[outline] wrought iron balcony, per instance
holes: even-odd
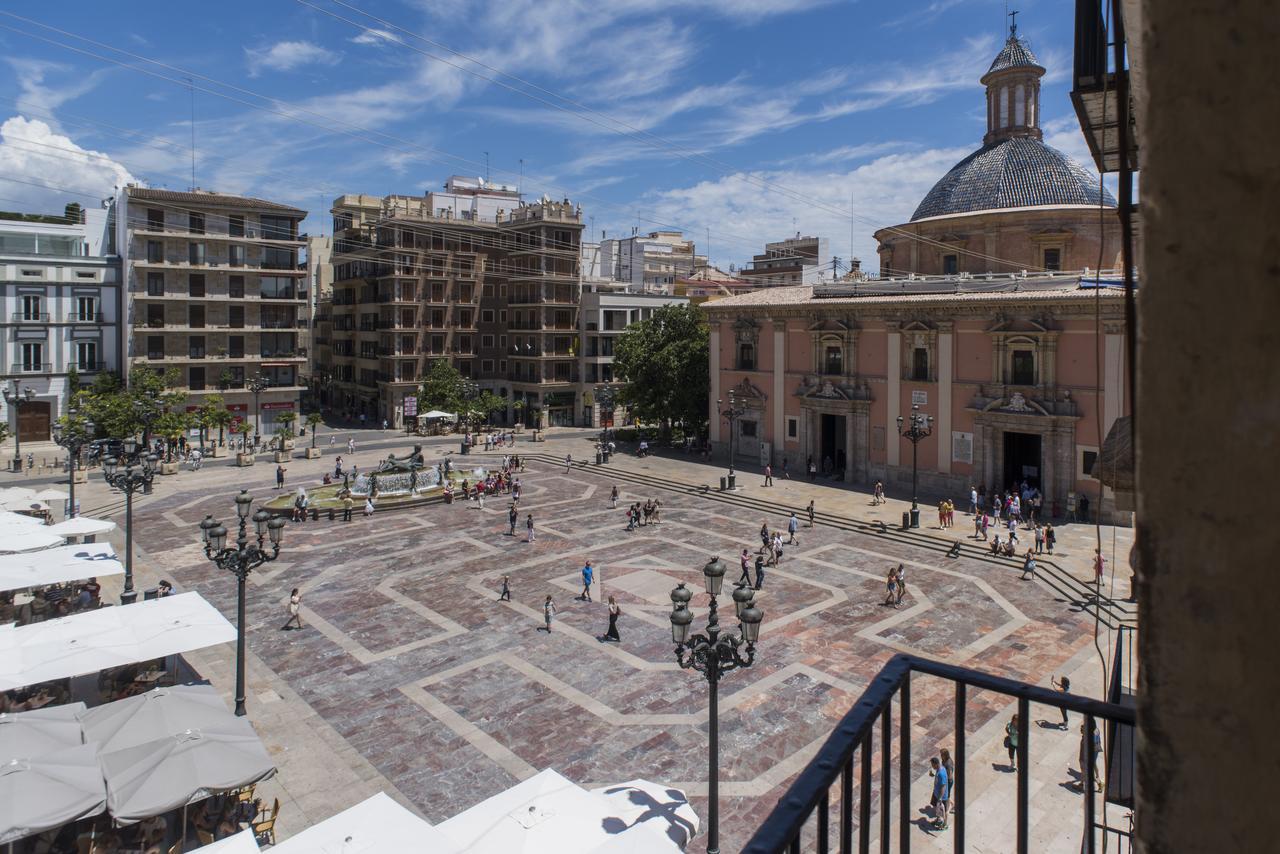
[[[812,760],[799,774],[743,850],[747,854],[780,854],[805,850],[854,852],[869,852],[878,826],[878,850],[889,854],[895,823],[899,838],[897,850],[907,853],[918,830],[916,808],[908,793],[919,766],[911,751],[911,691],[913,674],[935,677],[954,684],[954,778],[951,787],[953,845],[956,852],[965,851],[966,824],[970,810],[966,804],[966,720],[969,688],[1016,699],[1018,709],[1015,850],[1021,854],[1030,851],[1031,703],[1082,714],[1086,733],[1102,722],[1101,734],[1108,747],[1105,798],[1116,804],[1132,798],[1133,706],[1103,702],[901,653],[887,663]],[[1095,754],[1084,750],[1086,767],[1081,769],[1084,803],[1081,818],[1082,852],[1093,854],[1100,842],[1110,850],[1125,850],[1112,845],[1128,838],[1128,832],[1098,823],[1098,806],[1094,790]],[[897,753],[899,793],[896,820],[892,810],[893,758]],[[879,784],[879,822],[872,823],[873,789]],[[896,695],[900,720],[895,732],[892,706]],[[1110,692],[1111,700],[1120,699],[1114,683]],[[879,764],[878,781],[872,771]]]

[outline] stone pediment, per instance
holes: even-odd
[[[807,331],[814,333],[829,333],[842,334],[854,328],[852,324],[836,318],[824,318],[807,327]]]
[[[1043,334],[1051,331],[1044,323],[1034,319],[1022,317],[1018,318],[1001,317],[990,327],[986,331],[990,333],[1008,333]]]
[[[1047,416],[1051,414],[1040,403],[1025,397],[1021,392],[1014,392],[1009,397],[993,400],[981,409],[985,412],[995,412]]]
[[[817,375],[808,375],[794,394],[801,399],[830,400],[871,400],[870,392],[866,385],[859,386],[842,384],[835,380]]]
[[[737,401],[756,402],[754,401],[762,402],[767,400],[767,396],[763,390],[748,379],[744,378],[741,382],[731,388],[730,392]]]

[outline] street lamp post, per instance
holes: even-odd
[[[20,450],[21,415],[22,407],[32,402],[35,396],[35,391],[29,387],[24,390],[21,386],[21,380],[14,378],[12,393],[8,387],[3,388],[2,393],[6,404],[11,405],[15,411],[15,426],[13,433],[15,444],[15,454],[12,464],[12,470],[16,473],[22,472],[22,462]]]
[[[602,454],[602,458],[606,463],[608,460],[608,451],[609,429],[614,423],[613,415],[616,397],[616,391],[611,385],[596,385],[595,390],[595,397],[600,409],[600,424],[601,428],[600,443]],[[606,410],[611,414],[606,425],[604,414]]]
[[[74,518],[77,512],[75,495],[76,473],[79,456],[84,445],[90,442],[95,429],[93,423],[87,420],[80,421],[78,410],[70,409],[66,417],[65,424],[55,423],[53,433],[55,443],[67,450],[69,457],[69,505],[68,518]]]
[[[256,374],[247,381],[246,388],[254,395],[255,409],[255,431],[254,444],[257,445],[260,440],[262,433],[261,429],[262,425],[261,419],[260,396],[261,392],[270,386],[269,380],[260,374]]]
[[[238,537],[233,545],[227,546],[227,529],[210,514],[200,523],[205,555],[220,568],[233,573],[237,579],[237,637],[235,714],[240,717],[246,715],[245,698],[245,642],[246,580],[252,570],[278,557],[285,521],[279,517],[273,518],[268,511],[261,509],[249,517],[253,498],[243,489],[235,499],[236,512],[238,517]],[[250,520],[255,524],[256,542],[250,540],[247,524]]]
[[[730,389],[728,395],[729,399],[728,406],[724,406],[723,400],[717,400],[717,413],[728,422],[729,434],[729,448],[728,489],[734,489],[736,485],[736,477],[734,469],[734,440],[735,436],[734,423],[743,413],[743,409],[737,405],[734,389]]]
[[[918,443],[933,432],[933,416],[920,414],[918,404],[913,404],[911,414],[907,420],[898,415],[897,422],[900,435],[912,442],[912,503],[910,513],[910,528],[919,528],[918,487]]]
[[[140,490],[149,491],[155,472],[155,465],[159,458],[153,453],[142,453],[135,439],[129,438],[123,443],[126,460],[124,469],[120,470],[120,460],[115,457],[104,459],[104,478],[109,485],[125,493],[126,499],[126,523],[125,527],[126,543],[125,577],[124,588],[121,595],[121,605],[133,604],[137,597],[133,582],[132,552],[132,502],[134,493]]]
[[[721,635],[717,614],[717,599],[723,584],[727,566],[715,556],[703,568],[706,590],[710,597],[708,621],[705,634],[689,635],[693,616],[688,606],[693,594],[682,582],[669,594],[674,608],[670,617],[677,661],[682,668],[695,670],[705,676],[710,686],[709,707],[708,854],[719,854],[718,811],[719,746],[718,741],[718,684],[722,674],[752,665],[763,613],[754,603],[754,590],[740,583],[732,593],[740,625],[740,635]]]

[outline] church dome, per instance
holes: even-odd
[[[912,215],[911,220],[1005,208],[1053,205],[1116,205],[1114,198],[1100,186],[1097,177],[1059,151],[1031,136],[1017,136],[1000,140],[984,146],[959,162],[930,190]]]

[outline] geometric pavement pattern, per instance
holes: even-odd
[[[701,566],[714,554],[729,565],[725,590],[737,579],[740,549],[757,550],[760,523],[783,528],[787,520],[655,488],[621,488],[618,510],[608,509],[608,479],[535,462],[523,475],[517,537],[507,537],[507,501],[433,506],[341,522],[290,523],[280,558],[249,577],[247,637],[251,650],[434,823],[550,766],[587,788],[642,776],[684,788],[705,818],[707,687],[704,678],[675,664],[670,636],[668,590],[681,580],[694,592],[695,632],[706,624]],[[1089,618],[1069,610],[1041,584],[1019,581],[1017,569],[932,552],[847,531],[803,527],[778,568],[769,567],[757,601],[765,614],[754,666],[728,675],[720,682],[721,822],[724,850],[739,848],[891,654],[901,650],[1035,683],[1057,670],[1089,641]],[[186,589],[198,590],[234,622],[235,584],[205,559],[196,539],[205,513],[227,514],[230,495],[193,490],[154,500],[138,511],[138,544]],[[913,746],[921,762],[952,735],[953,703],[951,691],[924,681],[912,691]],[[626,532],[623,507],[651,496],[663,500],[662,523]],[[898,610],[882,606],[887,568],[906,565],[909,593]],[[1008,702],[975,692],[970,697],[968,725],[976,731]],[[280,632],[292,587],[303,589],[305,631]],[[602,644],[608,594],[622,606],[621,644]],[[588,557],[597,571],[592,603],[578,602],[581,566]],[[559,612],[552,635],[542,632],[542,599],[553,593]],[[501,575],[511,575],[512,602],[497,602]],[[525,543],[524,514],[534,514],[537,541]],[[721,607],[733,631],[732,604],[722,593]]]

